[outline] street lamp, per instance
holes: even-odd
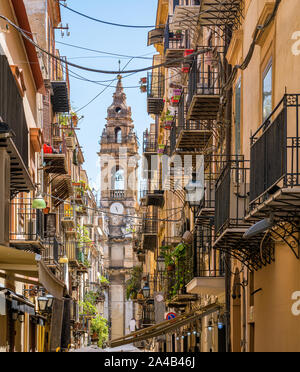
[[[33,200],[32,204],[32,208],[35,209],[43,210],[44,209],[48,206],[47,205],[43,197],[41,192],[39,191]]]
[[[54,299],[55,298],[51,295],[49,294],[47,295],[46,296],[47,300],[48,298],[47,309],[50,310],[51,310],[53,305]]]
[[[38,298],[38,307],[40,312],[46,312],[47,310],[48,298],[44,296]]]
[[[149,298],[150,296],[150,288],[148,284],[149,283],[146,283],[143,289],[143,294],[144,298]]]
[[[159,273],[163,273],[165,270],[165,260],[163,256],[159,256],[157,259],[157,265],[158,271]]]

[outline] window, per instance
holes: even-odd
[[[262,85],[263,93],[262,99],[263,101],[263,120],[266,120],[271,113],[272,111],[272,61],[271,61],[265,71],[263,75],[263,87]]]
[[[116,128],[115,132],[116,142],[116,143],[121,144],[122,142],[122,130],[120,128]]]
[[[115,173],[114,176],[114,180],[113,189],[116,190],[125,190],[125,185],[124,170],[122,169],[117,168]]]
[[[240,156],[241,152],[241,80],[240,78],[237,84],[236,83],[235,92],[235,119],[234,117],[235,125],[235,154]]]

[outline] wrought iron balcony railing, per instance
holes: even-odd
[[[194,277],[224,277],[225,273],[224,253],[213,249],[213,225],[207,226],[199,225],[201,226],[197,226],[194,236],[193,247],[193,257]]]
[[[143,150],[144,154],[151,153],[157,153],[158,146],[157,142],[157,138],[156,135],[147,131],[145,131],[143,137]]]
[[[44,243],[45,248],[42,255],[44,260],[46,264],[51,265],[56,265],[56,267],[59,263],[59,258],[63,256],[64,251],[63,246],[55,237],[52,238],[47,238]]]
[[[165,81],[164,75],[159,71],[158,72],[148,73],[147,82],[147,102],[148,114],[159,114],[162,112],[164,105],[164,101],[163,101]]]
[[[45,236],[44,227],[44,216],[42,211],[32,208],[32,198],[15,198],[11,204],[10,234],[10,244],[15,247],[21,249],[29,249],[34,251],[39,252],[43,249],[43,244]]]
[[[244,221],[245,213],[248,207],[249,199],[248,197],[249,193],[249,174],[250,170],[249,166],[249,162],[244,160],[243,156],[237,156],[231,158],[221,173],[219,178],[216,183],[215,220],[215,229],[216,235],[221,234],[226,228],[235,227],[239,227],[247,225]]]
[[[187,107],[188,105],[188,119],[195,120],[215,120],[219,109],[219,103],[222,86],[222,72],[220,67],[224,52],[219,48],[214,51],[209,51],[194,58],[189,75]],[[203,47],[203,49],[207,49],[207,47]]]
[[[286,94],[268,117],[251,138],[251,160],[250,183],[250,210],[252,211],[268,199],[276,197],[277,199],[277,206],[282,212],[299,207],[296,196],[300,194],[300,137],[299,133],[300,103],[300,94]],[[284,190],[291,195],[279,196],[277,198],[276,193],[282,194]]]

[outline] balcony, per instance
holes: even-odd
[[[190,35],[190,30],[184,30],[179,34],[170,30],[170,25],[168,20],[165,31],[165,38],[164,42],[165,58],[166,67],[170,68],[173,67],[180,67],[182,64],[184,56],[186,50],[191,50]]]
[[[213,248],[227,253],[238,260],[251,270],[259,270],[263,265],[272,261],[272,244],[265,247],[266,249],[261,251],[261,244],[265,234],[261,234],[250,239],[243,239],[245,232],[249,229],[251,225],[245,221],[245,212],[248,208],[249,198],[249,162],[245,161],[242,157],[237,156],[229,161],[222,171],[216,185],[215,229],[215,239]]]
[[[116,135],[112,135],[106,134],[101,137],[101,145],[121,144],[128,144],[135,143],[136,139],[136,137],[134,134],[126,136],[122,136],[122,138],[117,138],[117,136]],[[118,151],[120,151],[119,149],[118,147]]]
[[[54,237],[52,238],[47,238],[45,241],[44,246],[45,248],[43,252],[43,259],[46,264],[50,267],[57,268],[59,265],[59,258],[63,256],[63,245]]]
[[[197,26],[198,20],[199,19],[200,5],[201,0],[195,0],[189,1],[182,1],[180,5],[176,5],[175,7],[171,26],[170,25],[171,30],[186,29]]]
[[[148,206],[153,206],[162,208],[164,205],[164,190],[155,190],[153,191],[147,191],[145,197],[145,205]]]
[[[87,270],[88,261],[87,263],[87,257],[85,253],[87,248],[85,243],[81,243],[74,241],[68,240],[70,241],[65,241],[64,246],[65,253],[68,259],[71,266],[75,266],[79,268],[83,269],[83,272]]]
[[[182,94],[180,100],[178,110],[178,123],[177,132],[176,151],[184,152],[189,153],[201,153],[208,144],[212,136],[213,123],[209,120],[200,120],[196,121],[190,120],[186,120],[186,98],[184,94]]]
[[[10,166],[10,188],[11,200],[20,192],[28,192],[34,190],[34,186],[30,175],[28,171],[29,135],[25,114],[23,107],[23,100],[19,92],[19,90],[9,64],[5,55],[0,55],[0,89],[1,93],[0,102],[0,115],[1,119],[0,128],[0,148],[5,148],[9,156]]]
[[[192,301],[197,301],[197,295],[188,293],[186,287],[191,280],[193,271],[192,246],[186,246],[184,255],[183,253],[181,257],[179,257],[175,260],[175,264],[172,270],[168,267],[165,278],[165,294],[167,301],[168,307],[183,307],[187,305]]]
[[[105,199],[112,200],[116,200],[121,201],[127,199],[134,199],[136,195],[136,191],[130,190],[105,190],[107,191],[102,191],[102,199],[105,200]]]
[[[188,87],[188,97],[187,104],[188,108],[187,117],[188,120],[216,120],[219,109],[221,90],[222,83],[221,78],[221,74],[219,70],[220,61],[223,55],[220,48],[200,55],[198,58],[194,58],[191,69],[190,68]]]
[[[260,219],[268,217],[272,214],[275,220],[289,218],[291,215],[299,213],[300,203],[300,152],[299,129],[300,107],[300,94],[287,94],[282,99],[274,110],[251,138],[251,161],[250,184],[250,200],[249,215],[246,219]]]
[[[11,204],[10,239],[10,245],[15,248],[23,250],[27,250],[36,253],[41,254],[44,248],[44,217],[43,212],[32,208],[32,198],[15,198]]]
[[[149,133],[147,129],[144,133],[143,138],[143,150],[144,156],[158,155],[157,154],[158,146],[157,139],[156,135],[152,133]]]
[[[208,226],[198,225],[194,234],[193,251],[193,279],[187,284],[187,292],[192,294],[207,295],[219,295],[225,293],[225,268],[224,264],[223,253],[212,249],[213,235],[213,226]]]
[[[54,71],[55,77],[54,75],[55,80],[51,81],[52,92],[51,98],[52,106],[54,113],[66,113],[70,111],[69,96],[69,86],[68,77],[67,64],[65,70],[63,70],[61,62],[56,61],[55,64]]]
[[[145,303],[143,306],[141,324],[141,328],[146,328],[155,325],[155,307],[154,302],[150,302],[152,303]]]
[[[157,245],[158,225],[158,220],[157,222],[158,215],[156,210],[152,210],[154,211],[143,215],[142,228],[142,245],[144,250],[150,250],[154,251],[156,249]]]
[[[156,28],[158,29],[154,29],[148,32],[148,46],[156,44],[160,44],[163,43],[165,30],[162,28]]]
[[[147,108],[148,114],[159,115],[163,110],[164,106],[164,102],[163,98],[164,94],[165,79],[163,74],[159,72],[155,72],[151,73],[148,73],[147,84]]]
[[[216,0],[202,0],[199,13],[199,23],[203,26],[218,26],[222,30],[226,26],[231,29],[236,29],[240,26],[243,15],[243,4],[242,0],[228,0],[224,1]]]
[[[62,227],[66,230],[71,230],[76,228],[76,217],[74,209],[71,205],[65,203],[63,211],[63,215],[61,219],[61,223]]]
[[[69,172],[66,156],[66,145],[64,141],[60,144],[55,145],[57,146],[50,146],[44,147],[44,161],[45,165],[44,169],[45,173],[50,174],[58,174],[65,175],[69,173],[68,170]]]

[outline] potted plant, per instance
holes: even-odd
[[[108,329],[107,320],[104,318],[99,314],[98,314],[91,320],[91,324],[92,340],[93,342],[97,342],[98,347],[102,349],[104,342],[106,342],[108,338]]]
[[[175,38],[177,39],[181,39],[183,34],[182,31],[183,30],[176,30],[175,34]]]
[[[147,77],[144,77],[140,79],[140,84],[146,84],[147,82]]]
[[[141,85],[140,87],[140,91],[143,93],[147,92],[147,86],[145,85]]]

